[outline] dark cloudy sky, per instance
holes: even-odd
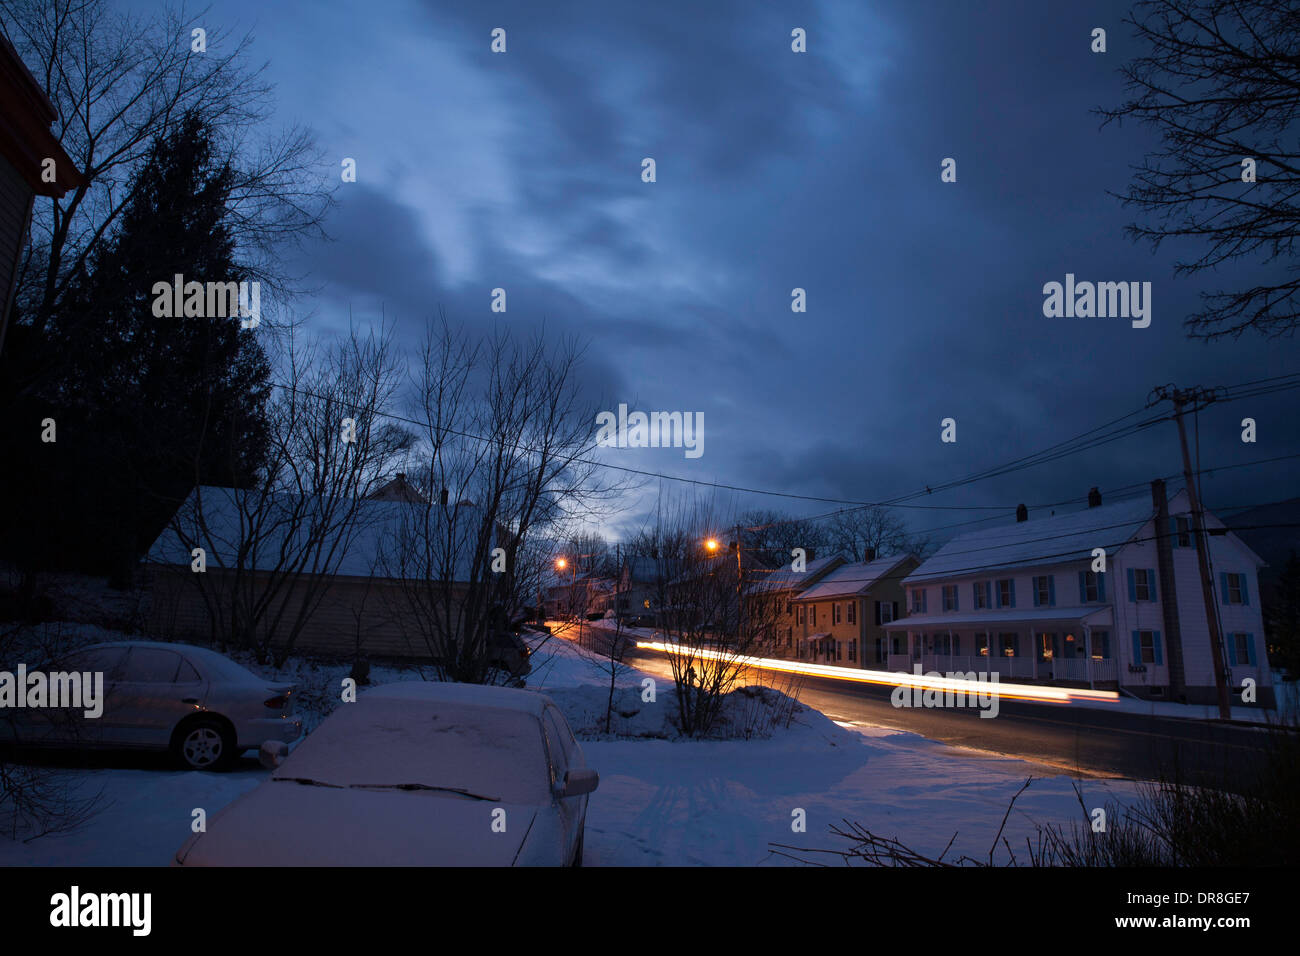
[[[321,328],[384,311],[413,342],[440,306],[457,322],[576,333],[589,343],[586,382],[607,407],[704,412],[704,456],[687,460],[681,450],[605,451],[611,462],[693,478],[830,498],[881,500],[1029,454],[1140,407],[1155,384],[1234,384],[1296,369],[1295,342],[1191,342],[1181,326],[1201,290],[1249,281],[1259,267],[1242,264],[1204,282],[1173,278],[1177,246],[1156,256],[1121,235],[1133,215],[1116,200],[1155,134],[1139,127],[1101,128],[1092,108],[1121,100],[1120,64],[1138,51],[1121,21],[1129,3],[930,0],[855,2],[434,2],[430,0],[221,0],[212,11],[228,28],[252,28],[283,118],[311,126],[329,157],[356,157],[359,182],[342,186],[329,228],[336,241],[308,249],[304,263],[322,292],[305,304]],[[1180,471],[1174,427],[1169,423],[1144,436],[914,502],[963,506],[1053,502]],[[1210,410],[1200,418],[1203,462],[1225,465],[1300,451],[1294,391]],[[1153,282],[1153,324],[1142,331],[1122,319],[1045,319],[1042,286],[1070,272],[1080,279]],[[1262,503],[1296,495],[1295,462],[1232,470],[1205,480],[1212,506]],[[830,507],[747,495],[720,497],[719,509],[767,507],[822,513]],[[909,511],[914,528],[935,527],[988,512]],[[490,289],[507,288],[509,313],[490,313]],[[1259,443],[1241,444],[1239,421],[1257,418]],[[1089,52],[1091,29],[1108,29],[1108,53]],[[958,443],[940,443],[940,419],[957,419]],[[808,313],[791,314],[791,288],[807,289]],[[508,53],[489,52],[492,28],[507,29]],[[958,183],[940,182],[941,159],[957,159]],[[790,52],[792,28],[807,30],[808,53]],[[641,183],[640,162],[655,157],[658,183]]]

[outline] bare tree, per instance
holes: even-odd
[[[652,601],[668,650],[667,654],[674,681],[677,728],[687,736],[704,736],[716,729],[728,694],[737,687],[747,667],[747,658],[767,655],[776,639],[776,623],[781,603],[776,593],[762,584],[768,567],[733,541],[728,549],[713,532],[719,523],[704,506],[684,501],[661,514],[655,528],[638,537],[633,546],[654,561],[658,568]],[[715,552],[705,545],[710,539],[720,545]]]
[[[410,449],[412,435],[385,418],[401,382],[402,369],[394,354],[389,330],[355,330],[331,347],[292,344],[283,363],[287,378],[270,404],[271,448],[256,486],[246,489],[196,489],[174,518],[170,528],[187,553],[201,547],[209,567],[204,573],[186,573],[204,600],[214,641],[254,650],[259,660],[282,662],[291,652],[346,558],[354,551],[376,553],[381,508],[369,507],[363,497],[388,475],[394,461]]]
[[[229,204],[237,260],[250,277],[282,295],[292,291],[293,281],[283,268],[282,252],[306,238],[317,235],[333,196],[309,133],[294,127],[271,139],[257,132],[272,114],[271,89],[260,68],[249,65],[251,35],[233,36],[221,29],[222,20],[205,9],[193,14],[173,9],[146,19],[115,10],[108,0],[10,0],[0,7],[0,27],[48,94],[57,114],[53,131],[85,181],[62,197],[40,200],[33,211],[32,240],[18,271],[15,323],[26,327],[33,349],[44,340],[43,332],[101,244],[110,236],[133,197],[135,173],[156,138],[164,137],[191,111],[213,131],[216,166],[229,165],[234,174]],[[28,370],[46,367],[50,357],[23,363]]]
[[[388,574],[402,581],[410,612],[404,618],[424,642],[444,679],[482,684],[500,679],[491,644],[491,634],[502,629],[531,600],[518,579],[519,557],[531,534],[567,524],[618,489],[600,482],[593,462],[583,457],[594,429],[595,411],[579,400],[580,351],[573,341],[548,342],[541,333],[524,342],[500,331],[478,342],[443,321],[430,329],[415,371],[413,420],[420,422],[420,465],[410,470],[428,503],[408,510],[388,555]]]
[[[1176,263],[1177,275],[1195,275],[1239,258],[1254,257],[1281,267],[1270,278],[1237,290],[1202,294],[1203,308],[1184,322],[1192,338],[1238,337],[1250,328],[1273,337],[1293,334],[1300,319],[1300,278],[1295,265],[1296,239],[1300,232],[1300,141],[1300,8],[1271,0],[1141,0],[1127,20],[1147,50],[1121,67],[1130,97],[1118,108],[1097,110],[1106,123],[1131,118],[1158,128],[1163,144],[1139,165],[1125,201],[1147,215],[1147,223],[1128,226],[1128,234],[1157,248],[1168,238],[1187,237],[1208,243],[1202,255]]]
[[[814,519],[793,517],[775,510],[758,509],[742,514],[738,520],[741,526],[744,546],[747,551],[761,555],[766,563],[775,566],[790,563],[793,549],[801,548],[810,553],[821,552],[834,544],[826,524]]]
[[[869,556],[883,557],[924,548],[924,542],[914,540],[909,534],[905,523],[893,513],[878,505],[835,512],[827,521],[833,549],[853,562],[870,560]]]

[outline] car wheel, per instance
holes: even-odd
[[[173,742],[173,753],[183,767],[193,770],[219,770],[230,764],[236,755],[234,735],[223,722],[212,718],[202,718],[185,725],[176,732]]]
[[[573,860],[570,865],[575,868],[583,866],[583,847],[585,835],[585,825],[584,830],[580,834]]]

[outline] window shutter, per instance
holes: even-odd
[[[1098,572],[1096,576],[1097,580],[1098,593],[1099,601],[1106,601],[1106,586],[1105,584],[1107,576],[1105,572]]]
[[[1228,577],[1226,572],[1221,572],[1220,579],[1221,599],[1221,603],[1228,604],[1229,600]]]
[[[1235,634],[1230,633],[1227,635],[1228,653],[1228,659],[1230,666],[1236,666],[1238,662],[1236,650]]]
[[[982,587],[981,582],[973,582],[972,585],[973,607],[979,607],[979,599],[981,587]]]
[[[1155,569],[1147,569],[1148,576],[1150,600],[1154,602],[1154,601],[1158,600]]]
[[[1244,573],[1240,575],[1242,600],[1243,605],[1249,605],[1249,600],[1246,575]]]
[[[1127,571],[1128,595],[1130,602],[1136,602],[1136,594],[1135,573],[1134,569],[1130,568]]]
[[[1013,636],[1013,652],[1016,657],[1020,657],[1020,650],[1019,635],[1018,633]],[[1012,606],[1014,607],[1014,601]]]
[[[923,589],[921,593],[922,600],[921,604],[923,613],[928,611],[928,589]]]
[[[1256,665],[1256,660],[1254,640],[1253,634],[1246,634],[1247,641],[1248,661],[1251,666]]]
[[[1014,609],[1016,606],[1015,579],[1013,578],[1010,582],[1010,607]]]
[[[996,593],[996,603],[995,607],[999,608],[1003,607],[1002,602],[1002,594],[1000,584]],[[994,583],[1000,583],[998,582],[991,582],[991,586]]]
[[[983,585],[985,589],[986,602],[985,603],[987,607],[992,607],[992,581],[986,581]]]
[[[1038,607],[1040,603],[1039,598],[1039,584],[1040,578],[1036,576],[1031,578],[1031,589],[1033,593],[1033,603],[1035,607]]]
[[[1154,663],[1159,666],[1163,663],[1161,643],[1161,636],[1159,631],[1153,631],[1153,639]]]
[[[1048,575],[1049,593],[1049,605],[1053,607],[1056,606],[1055,581],[1054,575]]]
[[[1133,660],[1135,664],[1142,664],[1142,659],[1141,644],[1139,631],[1133,629],[1132,633]]]
[[[959,590],[960,592],[959,586],[953,585],[953,610],[955,611],[960,610]]]
[[[893,619],[896,620],[898,619],[899,610],[899,606],[897,601],[893,601],[892,604]]]
[[[1086,585],[1086,572],[1080,571],[1078,573],[1079,595],[1080,604],[1084,604],[1087,603]]]

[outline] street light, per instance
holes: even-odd
[[[718,541],[714,538],[710,538],[706,540],[705,545],[706,549],[711,552],[716,552],[720,546]]]

